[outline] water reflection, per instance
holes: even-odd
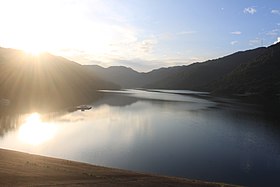
[[[213,105],[214,103],[209,100],[203,99],[201,99],[197,97],[188,97],[180,94],[191,94],[188,92],[184,92],[180,91],[180,92],[172,90],[177,94],[172,93],[171,89],[169,92],[168,92],[164,90],[161,91],[157,90],[141,90],[127,89],[125,90],[113,90],[115,91],[107,90],[101,90],[101,92],[110,93],[120,94],[136,98],[151,100],[161,101],[170,102],[170,101],[175,102],[185,102],[194,103],[198,104],[198,103],[206,105]],[[193,94],[197,93],[197,96],[200,96],[202,92],[191,92],[193,96]]]
[[[20,115],[3,115],[5,116],[0,116],[0,137],[2,137],[10,131],[12,131],[16,130],[19,124],[21,123],[21,119]]]
[[[233,100],[229,100],[216,98],[206,99],[200,94],[198,98],[187,95],[158,92],[150,92],[135,90],[129,90],[120,92],[107,92],[103,98],[90,104],[93,108],[84,112],[79,110],[73,112],[61,111],[49,114],[30,114],[17,117],[12,120],[8,118],[0,118],[1,126],[7,127],[7,123],[11,122],[11,131],[3,130],[3,135],[0,141],[0,147],[14,149],[39,154],[87,162],[95,164],[138,171],[206,180],[232,183],[253,186],[275,186],[280,182],[278,176],[280,169],[280,129],[273,125],[277,120],[268,120],[262,116],[262,112],[257,110],[254,106],[237,103]]]
[[[40,114],[36,113],[32,113],[26,117],[25,122],[20,127],[18,131],[18,137],[21,142],[33,145],[38,145],[43,143],[53,138],[57,132],[57,126],[51,123],[43,122],[42,121]]]

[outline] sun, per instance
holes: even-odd
[[[36,45],[29,44],[27,45],[23,47],[22,46],[23,51],[29,55],[36,56],[38,56],[43,53],[47,51],[42,47],[44,46]]]
[[[88,1],[68,1],[64,0],[58,1],[47,0],[43,1],[33,0],[28,0],[24,1],[18,0],[0,1],[0,21],[1,25],[0,34],[0,47],[13,48],[26,52],[26,54],[36,56],[46,52],[52,54],[69,58],[74,60],[87,62],[91,57],[102,59],[107,59],[108,55],[112,51],[117,54],[121,51],[118,46],[124,44],[126,50],[127,44],[131,41],[136,41],[136,37],[134,37],[134,31],[128,28],[105,22],[99,19],[95,14],[99,14],[100,11],[98,7],[103,7],[103,3],[95,2],[93,4]],[[90,8],[94,4],[97,8],[93,9],[92,13]]]

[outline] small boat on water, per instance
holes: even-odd
[[[88,110],[89,110],[93,107],[85,105],[80,105],[82,106],[77,106],[76,109],[79,110],[83,111]]]
[[[92,107],[87,105],[81,105],[79,106],[78,106],[71,108],[68,109],[68,112],[73,112],[79,110],[83,111],[92,109]]]

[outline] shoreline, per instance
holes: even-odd
[[[119,169],[97,166],[85,163],[37,155],[10,150],[0,148],[0,186],[79,186],[176,186],[215,187],[231,187],[236,186],[227,184],[210,182],[174,177],[155,175],[136,172]]]

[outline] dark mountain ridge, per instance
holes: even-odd
[[[89,71],[89,72],[94,74],[103,80],[119,85],[123,88],[133,88],[140,87],[142,86],[142,82],[144,82],[142,74],[130,68],[122,66],[113,66],[106,68],[96,65],[85,65]]]
[[[186,89],[200,91],[213,91],[214,88],[210,85],[216,81],[221,79],[232,71],[240,65],[245,64],[254,59],[259,55],[263,54],[265,52],[265,48],[256,48],[258,49],[246,51],[234,53],[234,54],[217,59],[213,60],[209,60],[205,62],[199,63],[195,63],[188,66],[174,67],[170,69],[170,75],[165,76],[162,80],[148,84],[144,87],[151,88],[174,89]]]
[[[94,65],[81,65],[61,57],[51,55],[46,53],[39,56],[28,55],[19,50],[0,48],[0,99],[4,98],[10,100],[13,105],[26,107],[50,105],[50,103],[57,106],[78,104],[96,96],[95,91],[99,89],[112,89],[119,88],[116,84],[124,88],[185,89],[199,91],[208,91],[215,94],[240,95],[250,95],[254,94],[265,95],[279,95],[280,91],[280,43],[274,45],[235,53],[224,57],[200,63],[196,63],[186,66],[177,66],[157,69],[146,73],[140,73],[128,67],[116,66],[105,68]]]
[[[212,85],[212,89],[216,92],[227,93],[252,94],[271,95],[269,96],[280,94],[280,45],[279,43],[266,48],[265,47],[265,52],[261,54],[254,59],[245,64],[240,65],[231,72],[224,77],[223,79],[219,80]]]
[[[239,52],[220,58],[199,63],[194,63],[187,66],[177,66],[157,69],[146,73],[141,73],[126,67],[113,67],[105,68],[93,66],[87,66],[89,70],[102,78],[119,85],[123,88],[140,88],[173,89],[183,89],[199,91],[206,91],[218,94],[225,94],[229,95],[254,93],[255,94],[262,94],[267,93],[276,94],[280,94],[279,85],[279,77],[280,43],[267,47],[263,47]]]

